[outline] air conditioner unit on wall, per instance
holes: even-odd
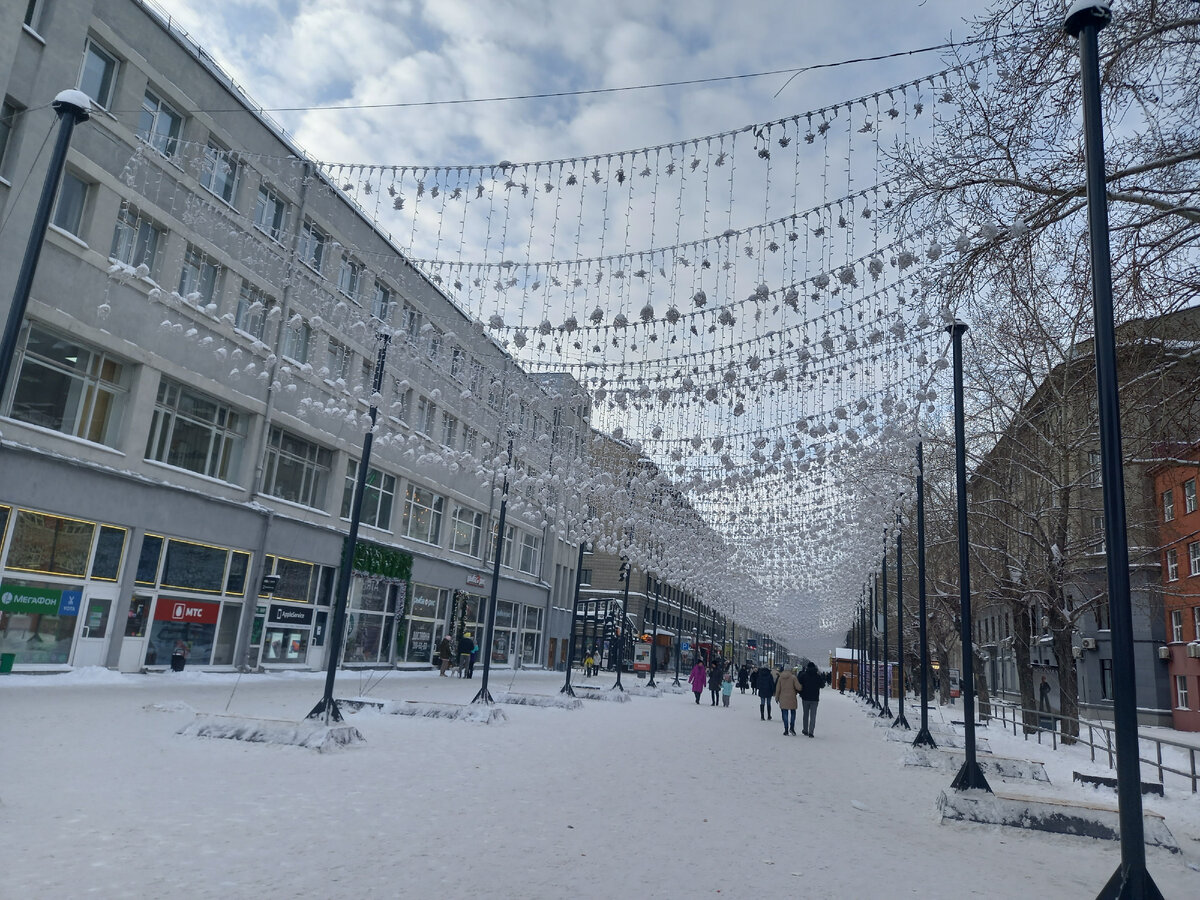
[[[1186,650],[1187,656],[1190,658],[1200,658],[1200,642],[1192,642],[1187,645]]]
[[[1171,653],[1170,648],[1165,646],[1158,647],[1158,655],[1160,659],[1166,660],[1170,659]]]
[[[1085,650],[1096,650],[1098,645],[1096,638],[1088,637],[1081,638],[1081,647]]]

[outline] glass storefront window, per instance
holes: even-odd
[[[14,654],[16,664],[64,664],[68,661],[82,601],[82,590],[66,589],[46,584],[22,581],[4,581],[0,586],[0,652]]]
[[[84,576],[91,553],[93,535],[96,527],[96,523],[22,510],[18,510],[14,526],[14,531],[7,562],[9,568],[50,574]]]
[[[301,663],[305,661],[310,634],[310,630],[294,630],[283,627],[271,626],[266,631],[262,658],[263,662]]]
[[[161,579],[162,586],[194,591],[221,593],[224,582],[228,552],[225,548],[175,539],[167,541],[166,558]]]
[[[210,600],[182,599],[160,596],[155,604],[154,617],[145,658],[145,665],[169,665],[172,654],[176,648],[185,650],[187,665],[208,665],[212,659],[221,607],[219,602]]]
[[[395,609],[399,583],[375,579],[356,578],[352,592],[343,660],[348,663],[357,662],[376,663],[390,661],[390,651],[395,623]]]
[[[125,543],[126,529],[109,526],[101,526],[91,567],[91,577],[98,580],[113,581],[117,580]]]
[[[159,564],[164,538],[160,536],[146,534],[143,539],[135,580],[137,584],[153,585],[157,584]]]
[[[313,564],[306,562],[279,557],[276,561],[274,573],[280,576],[280,582],[274,593],[275,599],[287,599],[307,603],[310,599],[310,587],[314,570]]]
[[[495,624],[497,628],[506,627],[512,627],[515,625],[514,616],[514,606],[513,602],[500,600],[497,603]]]
[[[249,566],[250,554],[242,552],[232,551],[230,557],[230,561],[225,590],[227,594],[235,596],[245,596],[245,585]]]
[[[492,648],[492,655],[491,659],[493,663],[503,664],[508,662],[512,635],[511,631],[496,629],[494,633]]]
[[[125,637],[139,638],[144,637],[150,609],[150,599],[145,597],[134,597],[131,601],[125,625]]]

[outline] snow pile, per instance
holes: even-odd
[[[177,731],[179,735],[226,739],[256,743],[298,746],[323,752],[365,741],[363,735],[353,726],[343,724],[325,725],[318,722],[305,720],[298,722],[198,713],[193,721]]]

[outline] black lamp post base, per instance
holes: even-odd
[[[902,728],[906,730],[912,730],[902,710],[896,717],[891,727],[894,728]]]
[[[1116,871],[1097,896],[1098,900],[1158,900],[1162,900],[1163,896],[1147,870],[1143,867],[1135,871],[1123,864]]]
[[[487,705],[492,705],[494,702],[492,696],[486,687],[482,687],[477,693],[471,702],[473,704],[479,703]],[[565,686],[563,691],[570,690],[569,686]]]
[[[967,760],[962,766],[952,782],[951,787],[956,790],[982,790],[992,794],[990,786],[977,762],[973,760]]]
[[[568,681],[560,690],[560,694],[565,694],[574,698],[576,695],[570,683]]]
[[[890,709],[890,706],[885,702],[878,715],[878,717],[883,718],[894,718],[894,715]]]
[[[611,690],[618,690],[624,693],[624,689],[619,676],[616,681]]]
[[[336,700],[323,698],[318,703],[306,717],[308,719],[313,719],[326,718],[330,721],[342,722],[343,718]]]
[[[937,745],[927,728],[922,727],[919,731],[913,742],[912,746],[916,747],[923,746],[932,749],[937,749]]]

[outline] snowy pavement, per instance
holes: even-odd
[[[586,702],[581,710],[504,705],[505,721],[490,725],[362,711],[349,716],[367,742],[332,752],[178,736],[197,711],[298,719],[316,703],[324,684],[320,672],[246,676],[194,673],[142,676],[81,669],[67,675],[0,677],[0,898],[38,898],[485,897],[489,898],[698,897],[1093,897],[1119,864],[1119,844],[994,826],[940,823],[935,801],[950,779],[944,771],[902,766],[906,744],[891,741],[849,694],[823,691],[815,739],[783,736],[779,717],[760,723],[756,698],[735,692],[730,709],[695,703],[691,693],[634,698],[628,704]],[[1164,814],[1183,852],[1147,849],[1150,870],[1165,897],[1200,897],[1200,797],[1170,784],[1165,798],[1148,798],[1147,806]],[[338,675],[337,696],[467,703],[481,682],[393,672]],[[1053,750],[991,728],[988,741],[996,754],[1042,760],[1059,796],[1114,802],[1116,797],[1072,784],[1071,769],[1107,773],[1074,748]],[[556,694],[560,673],[493,671],[491,690]]]

